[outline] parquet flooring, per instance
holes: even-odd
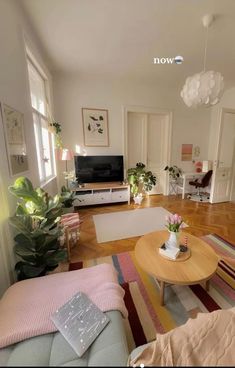
[[[171,212],[180,214],[188,225],[187,232],[197,236],[207,235],[205,234],[215,233],[221,236],[227,240],[235,244],[235,203],[231,202],[216,204],[194,202],[187,199],[182,200],[180,196],[173,196],[154,195],[152,196],[147,196],[143,201],[141,206],[136,205],[131,201],[131,205],[125,204],[118,204],[102,206],[92,206],[84,208],[77,208],[82,222],[80,230],[80,237],[78,245],[72,248],[71,257],[71,262],[75,262],[94,258],[107,256],[118,253],[133,250],[139,237],[114,241],[98,244],[96,240],[95,227],[92,218],[93,215],[103,213],[128,210],[138,208],[161,206]]]

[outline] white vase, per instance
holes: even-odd
[[[181,233],[177,232],[169,231],[170,234],[168,239],[166,243],[167,247],[172,248],[179,248],[179,234]]]

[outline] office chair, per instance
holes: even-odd
[[[189,182],[190,185],[195,186],[195,187],[197,190],[196,196],[198,196],[201,202],[202,200],[203,202],[203,196],[200,191],[200,188],[204,188],[208,186],[210,182],[212,176],[213,170],[209,170],[203,177],[199,183],[198,179]],[[189,195],[188,197],[190,200],[191,196],[191,195]],[[206,198],[209,199],[209,197]]]

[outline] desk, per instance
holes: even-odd
[[[196,180],[194,179],[199,179],[205,175],[207,173],[203,172],[198,172],[200,173],[194,172],[189,172],[182,174],[182,178],[181,176],[182,183],[178,182],[177,187],[182,190],[182,199],[184,199],[185,195],[186,188],[187,182],[192,181]]]
[[[177,180],[170,180],[169,183],[169,195],[174,194],[176,194],[177,196],[178,192],[178,186],[180,189],[180,185]]]

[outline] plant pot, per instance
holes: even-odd
[[[140,205],[143,199],[143,198],[142,194],[138,194],[138,195],[133,197],[135,204],[136,204]]]
[[[178,232],[169,231],[169,237],[166,243],[167,245],[167,247],[172,248],[179,248],[179,237],[180,233]]]
[[[63,214],[72,213],[74,212],[74,207],[72,206],[70,207],[64,207],[62,208],[62,212]]]

